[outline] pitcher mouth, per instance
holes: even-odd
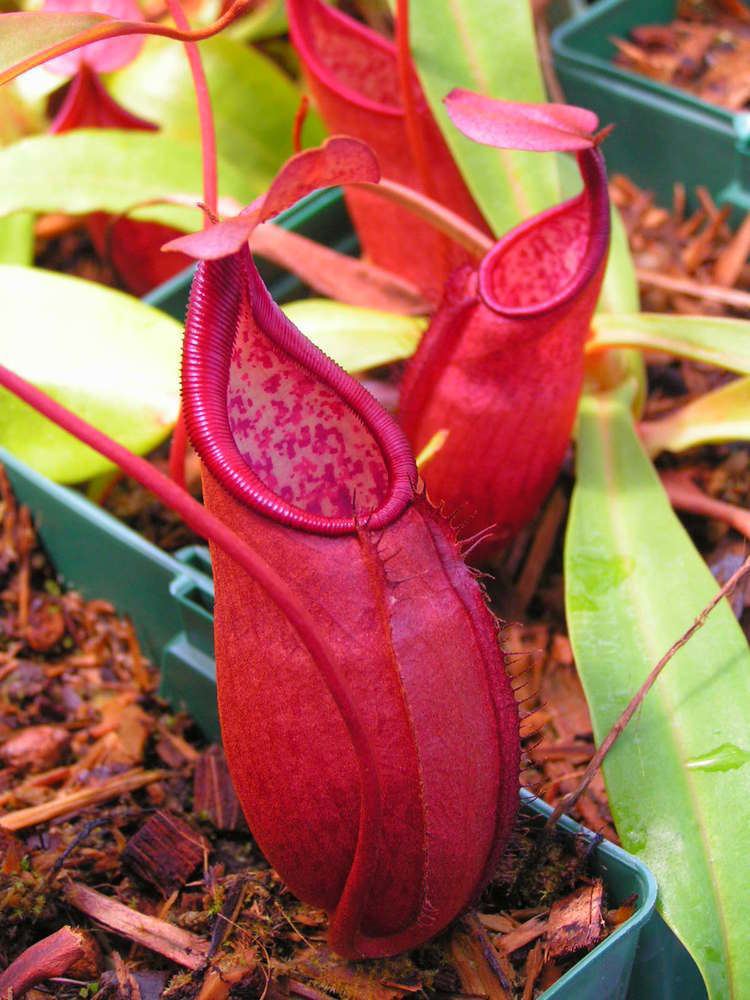
[[[231,257],[199,264],[193,284],[187,318],[183,358],[182,387],[186,424],[191,441],[211,474],[239,501],[278,522],[312,533],[332,536],[352,534],[363,529],[380,530],[397,519],[414,497],[417,474],[411,448],[397,424],[364,387],[319,350],[285,317],[267,291],[246,247]],[[297,502],[292,485],[276,489],[273,476],[264,478],[253,466],[264,459],[264,455],[240,450],[230,417],[228,400],[232,362],[243,308],[275,352],[345,410],[346,419],[375,465],[381,465],[381,482],[368,482],[361,460],[356,462],[359,479],[349,483],[346,471],[353,463],[327,470],[331,503],[325,495],[322,506],[339,507],[333,515],[317,502],[304,506]],[[351,514],[342,512],[344,494],[351,486]]]
[[[543,316],[571,302],[596,275],[607,252],[610,233],[610,213],[604,160],[598,146],[578,152],[577,157],[585,188],[580,194],[547,210],[515,228],[499,241],[481,263],[478,278],[478,292],[484,304],[494,312],[508,318],[529,319]],[[579,259],[566,280],[546,296],[524,303],[511,304],[503,301],[496,288],[496,271],[505,257],[510,255],[529,238],[578,211],[586,213],[586,240]],[[516,286],[522,290],[525,286],[522,279]]]

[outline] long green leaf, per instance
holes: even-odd
[[[614,347],[631,347],[647,350],[660,351],[725,368],[740,374],[750,375],[750,322],[742,319],[644,313],[621,315],[598,313],[593,319],[592,336],[586,348],[591,354]]]
[[[300,99],[300,90],[276,64],[255,49],[232,39],[218,36],[201,43],[200,49],[216,121],[218,153],[223,160],[251,173],[268,185],[283,162],[292,154],[292,126]],[[198,146],[200,134],[189,67],[182,47],[170,40],[154,38],[148,40],[138,59],[109,79],[108,87],[115,98],[130,110],[159,125],[164,135],[181,142]],[[305,125],[305,137],[314,145],[323,139],[324,131],[317,115],[311,112]]]
[[[283,307],[284,312],[302,331],[316,345],[349,372],[358,372],[408,358],[414,353],[427,323],[425,319],[389,313],[320,299],[309,299],[291,303]]]
[[[177,195],[200,199],[201,185],[200,151],[197,145],[184,144],[163,135],[121,130],[90,129],[55,135],[34,136],[0,150],[0,216],[22,210],[83,214],[96,210],[119,213],[143,201]],[[219,165],[220,195],[232,197],[244,205],[255,197],[266,187],[266,175],[221,161]],[[136,217],[157,221],[183,229],[197,229],[202,219],[198,209],[169,206],[154,206],[139,210]]]
[[[34,249],[34,217],[28,213],[18,213],[4,217],[0,217],[0,263],[29,265],[33,263]]]
[[[705,444],[731,441],[750,440],[750,378],[745,377],[704,395],[672,412],[662,419],[641,423],[639,433],[648,453],[653,456],[663,451],[680,452],[690,448]]]
[[[161,442],[173,426],[179,407],[178,375],[182,328],[175,320],[127,295],[90,282],[37,269],[5,265],[0,267],[0,300],[3,304],[0,331],[0,362],[39,387],[132,450],[143,454]],[[111,467],[108,462],[5,391],[0,391],[0,443],[40,472],[61,482],[77,482],[97,475]]]
[[[726,600],[714,611],[703,628],[675,656],[608,757],[604,769],[612,812],[625,848],[639,855],[657,875],[662,913],[697,961],[714,1000],[750,996],[750,951],[747,947],[750,906],[746,837],[750,824],[750,767],[742,766],[750,749],[750,651]],[[659,657],[679,638],[717,591],[717,584],[672,511],[655,472],[637,440],[626,397],[585,398],[582,404],[578,440],[578,474],[565,545],[566,606],[572,644],[592,715],[596,739],[600,742]]]
[[[467,88],[492,97],[529,102],[546,100],[538,61],[530,5],[516,0],[418,0],[410,5],[410,30],[412,55],[429,103],[468,185],[485,217],[497,235],[559,199],[559,184],[555,158],[547,155],[493,149],[478,144],[462,136],[449,120],[443,106],[443,98],[455,87]]]

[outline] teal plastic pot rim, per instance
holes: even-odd
[[[600,22],[605,23],[612,12],[626,6],[629,0],[599,0],[593,7],[558,26],[551,35],[551,45],[556,61],[574,69],[586,68],[616,81],[631,91],[646,93],[657,101],[679,106],[692,117],[706,119],[706,124],[725,132],[739,141],[745,140],[750,134],[750,113],[735,113],[702,100],[678,88],[664,84],[619,66],[609,60],[593,54],[585,48],[576,44],[578,34],[583,27]]]
[[[638,897],[635,913],[582,958],[551,987],[540,996],[539,1000],[553,997],[558,988],[562,990],[589,966],[596,963],[604,950],[612,946],[622,937],[638,934],[651,918],[655,910],[658,893],[656,878],[645,864],[613,843],[599,837],[593,832],[564,814],[557,823],[558,828],[576,837],[582,837],[595,844],[595,849],[605,869],[607,858],[630,870],[638,884]],[[546,817],[552,814],[552,808],[527,788],[520,788],[521,804]]]

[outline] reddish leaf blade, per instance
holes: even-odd
[[[164,249],[179,251],[197,259],[216,260],[236,252],[246,243],[256,226],[290,207],[306,195],[317,189],[357,182],[377,183],[380,173],[376,157],[366,144],[356,139],[341,136],[328,139],[322,146],[301,152],[290,158],[275,179],[266,195],[258,199],[239,215],[197,233],[176,239],[167,244]]]
[[[594,143],[592,136],[598,125],[598,118],[593,112],[570,105],[558,104],[527,104],[493,99],[465,90],[455,89],[444,100],[450,119],[462,133],[479,143],[500,148],[534,151],[576,151],[590,148]]]

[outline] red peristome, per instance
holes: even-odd
[[[220,549],[212,547],[215,588],[215,641],[222,736],[233,779],[252,830],[265,854],[296,894],[331,913],[330,941],[335,950],[352,957],[387,955],[416,946],[439,931],[470,903],[490,876],[513,823],[517,805],[519,754],[518,715],[492,619],[478,583],[461,560],[449,524],[416,492],[413,459],[400,429],[356,382],[339,369],[285,320],[263,286],[247,250],[224,260],[199,263],[188,313],[183,370],[184,409],[189,433],[203,461],[205,505],[282,575],[314,620],[348,690],[348,702],[337,699],[325,670],[274,602]]]
[[[50,60],[45,64],[47,69],[62,76],[74,75],[84,64],[99,73],[113,72],[129,64],[139,53],[145,41],[143,36],[131,34],[125,36],[98,41]],[[43,9],[49,12],[72,13],[102,13],[120,21],[142,21],[142,14],[136,0],[45,0]]]
[[[183,255],[171,256],[162,254],[161,246],[176,235],[176,230],[156,223],[138,221],[126,218],[114,220],[104,212],[90,214],[87,220],[87,228],[97,251],[106,259],[111,260],[117,273],[130,291],[141,296],[190,265],[190,260]],[[107,91],[96,71],[85,60],[80,65],[49,128],[50,133],[59,134],[81,128],[117,128],[127,130],[156,131],[158,126],[133,114],[116,102]]]
[[[325,141],[322,146],[309,149],[294,155],[286,162],[267,191],[238,215],[196,233],[180,237],[170,242],[164,249],[180,251],[197,259],[217,260],[236,252],[247,242],[256,226],[289,208],[303,197],[318,189],[357,182],[376,183],[380,178],[378,163],[371,149],[364,142],[345,136],[333,136]]]
[[[421,469],[431,498],[464,521],[466,534],[492,529],[476,553],[481,557],[500,547],[534,516],[557,475],[569,443],[583,381],[584,346],[603,277],[609,240],[609,207],[604,160],[595,147],[577,154],[585,186],[581,195],[543,213],[508,233],[485,258],[477,272],[467,268],[455,275],[446,291],[446,296],[404,377],[399,418],[417,454],[443,431],[448,431],[442,445]]]
[[[595,143],[592,136],[598,125],[597,116],[589,110],[572,105],[548,103],[542,104],[528,104],[498,100],[461,89],[455,89],[443,100],[450,119],[464,135],[480,143],[499,148],[534,151],[565,151],[572,152],[589,148]]]
[[[333,132],[355,136],[369,143],[378,158],[384,176],[429,195],[488,233],[487,227],[464,183],[430,111],[414,72],[410,73],[416,120],[430,172],[431,191],[425,190],[421,171],[410,143],[400,91],[397,50],[391,42],[319,0],[287,0],[291,38],[301,58],[315,102],[328,128]],[[437,302],[446,278],[455,267],[471,262],[468,253],[399,206],[385,204],[375,196],[363,191],[346,191],[346,196],[364,251],[371,261],[415,283],[430,301]]]

